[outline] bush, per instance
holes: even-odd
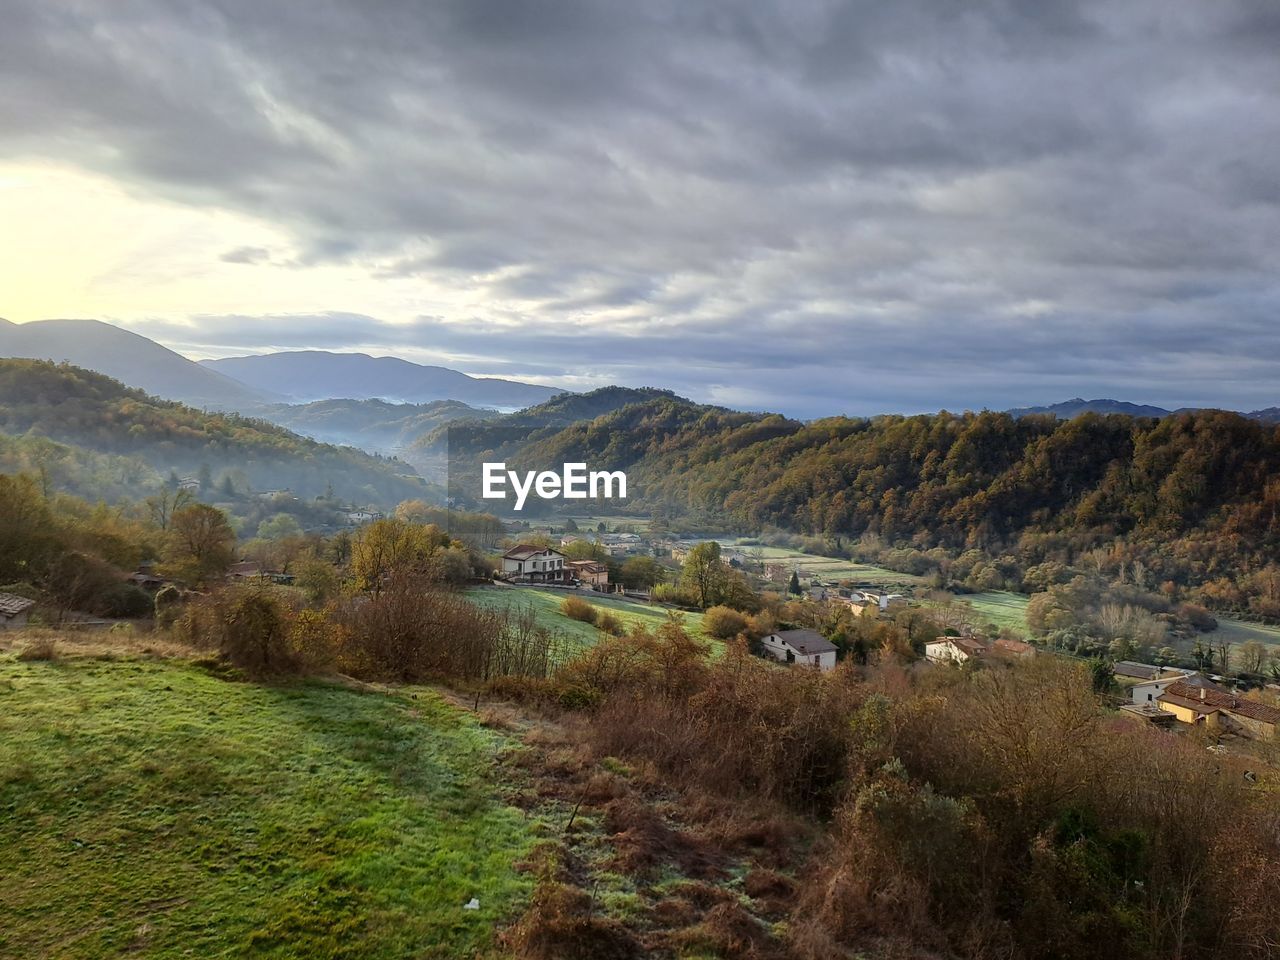
[[[152,610],[152,598],[141,588],[129,583],[117,583],[105,590],[99,601],[98,612],[103,616],[114,618],[135,618],[147,616]]]
[[[266,675],[298,672],[304,664],[290,642],[291,626],[298,617],[290,596],[268,584],[250,583],[225,588],[188,606],[176,625],[180,633],[194,643],[214,646],[225,658],[251,675]]]
[[[579,597],[569,596],[561,603],[561,612],[571,619],[590,624],[596,624],[598,613],[595,607]]]
[[[598,610],[595,623],[598,629],[605,633],[615,637],[624,635],[626,631],[626,626],[622,620],[612,612],[607,610]]]
[[[748,630],[748,618],[741,613],[726,606],[714,606],[707,610],[703,619],[703,631],[713,637],[723,640],[731,639]]]
[[[16,658],[21,661],[52,661],[57,659],[57,650],[56,643],[52,638],[42,637],[27,642]]]

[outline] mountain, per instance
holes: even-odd
[[[1109,399],[1084,400],[1080,397],[1050,405],[1018,408],[1007,411],[1010,415],[1017,417],[1038,414],[1050,414],[1062,419],[1071,419],[1084,413],[1115,414],[1143,417],[1165,417],[1174,412],[1157,406],[1144,405]]]
[[[500,416],[496,411],[479,409],[454,400],[441,400],[423,404],[396,404],[376,399],[355,400],[335,399],[302,404],[280,404],[264,407],[254,412],[263,418],[301,434],[324,442],[354,446],[371,453],[390,454],[397,453],[418,438],[445,424],[459,419],[482,420]]]
[[[46,361],[0,359],[0,431],[24,446],[5,455],[7,461],[31,460],[34,446],[42,442],[70,445],[115,460],[87,459],[95,467],[117,471],[140,462],[159,474],[189,474],[233,488],[239,493],[287,488],[303,499],[331,493],[342,500],[390,507],[405,499],[425,497],[429,491],[407,463],[372,456],[349,447],[335,447],[300,436],[274,424],[229,413],[210,413],[170,401],[158,400],[96,372]],[[133,477],[134,486],[145,487],[154,477]],[[49,451],[64,459],[64,451]]]
[[[217,409],[249,409],[281,398],[269,390],[255,390],[214,370],[206,368],[142,336],[100,321],[88,319],[55,319],[19,324],[0,320],[0,357],[37,359],[68,363],[103,374],[146,393],[196,406]]]
[[[564,391],[550,387],[493,378],[475,378],[448,368],[422,365],[392,357],[372,357],[364,354],[317,351],[296,351],[201,361],[203,368],[225,375],[261,391],[273,391],[295,401],[305,402],[335,398],[376,399],[413,403],[452,399],[474,406],[520,408],[540,403]]]
[[[1271,407],[1253,411],[1246,415],[1251,419],[1270,424],[1280,424],[1280,407]]]
[[[406,447],[402,454],[427,478],[444,481],[448,459],[457,462],[473,460],[481,454],[499,456],[505,451],[513,451],[547,437],[570,425],[592,421],[629,406],[660,400],[690,403],[671,392],[654,388],[631,388],[611,386],[580,394],[564,393],[537,405],[506,415],[454,420],[421,436]]]

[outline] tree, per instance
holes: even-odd
[[[163,531],[167,530],[173,514],[192,502],[193,498],[189,490],[177,487],[175,475],[173,486],[166,485],[155,495],[146,499],[145,503],[150,517],[155,524]]]
[[[1267,657],[1267,647],[1259,641],[1250,639],[1239,646],[1237,656],[1238,671],[1242,675],[1253,677],[1261,677]]]
[[[195,584],[205,583],[224,575],[234,558],[235,534],[223,512],[207,504],[193,503],[182,508],[172,515],[166,539],[164,555],[164,569],[170,576]]]
[[[802,594],[802,590],[797,570],[793,570],[789,581],[787,590],[790,595],[798,596]]]
[[[652,557],[638,556],[627,559],[622,565],[620,573],[621,582],[626,589],[648,590],[665,581],[666,577],[666,570]]]
[[[432,572],[432,558],[437,549],[449,546],[449,538],[436,526],[415,524],[396,519],[386,518],[375,521],[362,529],[352,544],[351,569],[357,588],[377,593],[388,580],[394,577],[430,576]]]
[[[719,602],[726,580],[727,568],[721,559],[721,548],[717,541],[708,541],[697,545],[689,551],[682,570],[681,583],[692,591],[700,607],[705,608]]]
[[[1096,692],[1102,694],[1108,693],[1113,689],[1115,682],[1115,676],[1112,661],[1105,659],[1095,659],[1090,664],[1091,681],[1092,689]]]
[[[278,541],[290,537],[297,537],[302,535],[302,529],[296,518],[289,514],[283,513],[278,513],[262,521],[257,528],[257,537],[269,541]]]

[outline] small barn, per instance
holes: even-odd
[[[35,607],[35,602],[24,597],[8,593],[0,593],[0,630],[17,629],[26,626],[30,611]]]

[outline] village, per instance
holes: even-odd
[[[895,614],[911,609],[928,611],[931,607],[906,593],[860,584],[825,581],[817,577],[802,578],[797,560],[765,559],[757,545],[737,545],[742,538],[722,537],[715,541],[646,536],[635,531],[555,534],[551,528],[512,531],[532,542],[520,542],[503,553],[495,583],[624,596],[650,602],[655,591],[610,581],[610,567],[627,558],[652,557],[674,578],[698,546],[715,542],[720,562],[746,576],[753,589],[763,594],[788,598],[793,608],[809,606],[812,623],[831,622],[832,616],[851,615],[860,619],[891,621]],[[1099,672],[1107,676],[1099,690],[1119,715],[1166,730],[1191,729],[1214,738],[1213,750],[1241,740],[1274,741],[1280,724],[1280,683],[1269,683],[1250,697],[1243,693],[1238,679],[1182,667],[1121,660]],[[921,665],[970,669],[1053,654],[1006,631],[990,636],[940,618],[935,625],[944,632],[922,644]],[[782,663],[807,666],[825,671],[833,669],[845,652],[811,626],[772,630],[758,638],[757,651]]]

